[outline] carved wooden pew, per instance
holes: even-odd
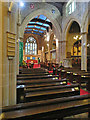
[[[28,119],[35,120],[51,120],[58,119],[63,120],[64,117],[75,115],[82,113],[89,112],[87,113],[90,113],[90,97],[89,95],[85,95],[81,96],[77,95],[79,96],[75,96],[60,98],[52,99],[40,101],[34,102],[26,103],[15,105],[4,107],[1,109],[0,110],[1,112],[2,110],[1,116],[0,114],[1,120],[24,120]],[[89,118],[90,118],[90,114],[89,114]]]

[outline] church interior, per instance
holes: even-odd
[[[0,0],[0,47],[0,120],[54,120],[90,120],[90,1],[88,0],[84,1],[80,0],[63,0],[59,1],[41,0],[32,0],[34,1],[26,0]]]

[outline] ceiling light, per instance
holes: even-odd
[[[78,38],[74,37],[72,38],[76,39]]]
[[[82,35],[81,37],[80,35],[79,40],[82,39]]]
[[[24,5],[24,4],[21,0],[20,5],[22,8]]]

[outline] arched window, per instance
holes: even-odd
[[[28,55],[36,55],[37,53],[37,45],[36,41],[33,37],[29,37],[26,41],[25,46],[25,54]]]

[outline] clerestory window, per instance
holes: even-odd
[[[69,0],[69,1],[66,6],[66,16],[69,15],[75,11],[76,7],[76,0]]]

